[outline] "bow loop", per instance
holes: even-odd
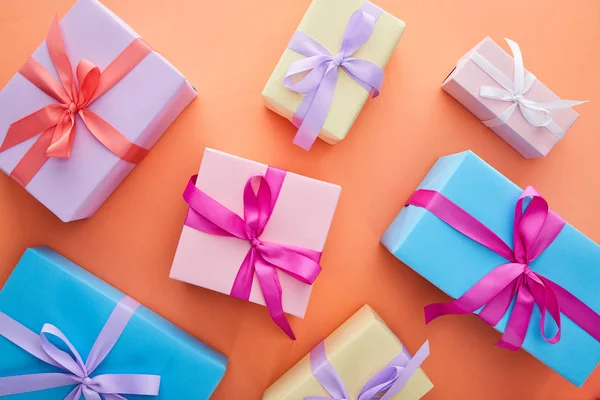
[[[53,325],[49,324],[45,324],[42,329],[40,335],[39,335],[42,347],[46,354],[56,362],[60,368],[70,372],[80,378],[84,378],[88,376],[88,372],[78,352],[65,335],[57,328]],[[67,348],[69,352],[62,350],[50,341],[48,336],[53,336],[59,339]]]
[[[352,55],[368,41],[372,34],[377,18],[361,9],[354,12],[349,21],[345,31],[340,49],[340,54],[342,59]]]
[[[272,204],[272,191],[269,183],[262,174],[256,174],[248,179],[244,188],[243,199],[244,197],[244,218],[245,222],[249,228],[249,235],[246,239],[254,240],[261,236],[270,218],[274,204]]]
[[[95,65],[86,59],[82,59],[77,66],[77,76],[79,84],[79,91],[76,103],[76,111],[77,111],[88,106],[99,84],[101,75],[100,69]]]

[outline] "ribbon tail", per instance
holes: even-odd
[[[256,273],[267,308],[272,319],[291,339],[295,340],[296,338],[289,322],[284,314],[283,307],[282,291],[276,268],[268,264],[258,257],[254,264]]]
[[[83,121],[93,135],[101,143],[111,152],[124,161],[134,164],[138,164],[144,159],[149,151],[131,142],[116,129],[111,125],[96,114],[88,109],[82,109],[79,113]]]
[[[64,108],[57,104],[51,104],[28,115],[14,122],[10,125],[0,148],[0,153],[8,149],[24,142],[56,126],[64,112]]]
[[[516,279],[512,284],[507,286],[495,297],[487,303],[479,314],[478,317],[491,326],[495,327],[509,309],[513,298],[516,295],[517,285]]]
[[[65,398],[64,400],[80,400],[83,395],[83,390],[81,386],[82,385],[79,385],[73,389]]]
[[[458,299],[451,302],[430,304],[425,307],[425,318],[427,324],[438,317],[449,314],[469,314],[474,312],[483,306],[499,294],[519,276],[523,271],[523,265],[519,264],[511,263],[502,265],[492,270],[466,292]]]
[[[517,295],[517,299],[513,310],[505,330],[500,340],[497,345],[506,349],[513,351],[520,349],[524,341],[534,308],[535,303],[533,295],[525,284],[521,282]]]
[[[308,110],[302,122],[294,139],[295,144],[308,151],[311,147],[320,133],[329,113],[333,98],[338,78],[338,67],[333,67],[325,74],[313,97]]]
[[[49,146],[51,145],[53,136],[53,130],[49,129],[43,133],[26,153],[11,172],[10,176],[22,186],[26,188],[33,178],[42,167],[48,159],[48,157],[46,153]]]
[[[256,250],[253,248],[248,252],[239,269],[233,284],[230,295],[237,298],[248,301],[250,297],[254,275],[254,268],[256,256]]]
[[[494,118],[487,120],[483,120],[482,123],[488,127],[492,128],[497,127],[503,125],[507,123],[514,113],[519,104],[514,103],[511,105],[498,116]]]
[[[41,373],[37,374],[32,374],[15,376],[3,377],[0,378],[0,397],[5,396],[28,393],[67,386],[79,383],[72,375],[60,373]]]

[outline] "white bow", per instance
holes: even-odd
[[[586,101],[563,100],[541,103],[525,98],[526,93],[530,90],[537,78],[531,73],[525,73],[522,55],[519,45],[510,39],[505,38],[513,54],[514,60],[514,80],[512,81],[479,53],[474,52],[469,56],[479,67],[505,89],[483,85],[480,89],[480,96],[491,99],[510,102],[514,102],[498,116],[489,120],[482,121],[487,127],[495,127],[506,124],[518,107],[526,120],[534,127],[545,127],[561,139],[565,133],[564,129],[553,121],[553,116],[550,110],[568,108],[588,102]]]

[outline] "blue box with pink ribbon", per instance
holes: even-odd
[[[471,151],[439,158],[382,237],[382,244],[399,259],[456,300],[446,303],[428,305],[425,309],[426,322],[444,315],[477,313],[482,320],[503,333],[498,345],[511,350],[522,348],[577,386],[581,386],[600,362],[600,293],[597,286],[600,281],[600,247],[548,208],[548,202],[532,187],[522,190]]]
[[[79,399],[98,399],[115,400],[127,398],[131,400],[158,399],[209,399],[224,375],[229,360],[224,356],[119,291],[55,252],[47,248],[28,249],[0,292],[0,396],[16,400]]]

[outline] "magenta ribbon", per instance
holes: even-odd
[[[190,208],[185,221],[186,226],[213,235],[235,237],[249,242],[251,246],[239,269],[230,294],[235,297],[245,300],[249,300],[255,273],[272,320],[291,338],[295,339],[292,329],[284,314],[282,302],[282,290],[278,275],[277,269],[306,284],[312,285],[322,269],[319,264],[321,252],[308,249],[261,241],[260,238],[271,216],[283,184],[286,172],[269,166],[265,174],[253,174],[247,181],[243,191],[244,211],[244,218],[242,218],[213,199],[195,186],[197,175],[191,178],[183,196]],[[253,184],[257,185],[257,193],[253,188]]]
[[[430,353],[428,340],[426,341],[413,357],[404,346],[400,354],[393,359],[390,363],[370,379],[361,390],[357,400],[371,400],[375,399],[388,400],[400,392],[405,386]],[[348,392],[341,378],[327,359],[324,342],[320,342],[310,353],[311,368],[313,375],[332,397],[308,396],[303,400],[322,400],[326,399],[343,400],[351,400]]]
[[[514,297],[516,301],[505,330],[498,345],[510,350],[517,350],[523,345],[535,304],[541,311],[540,332],[545,341],[551,344],[559,343],[561,333],[561,312],[597,340],[600,341],[600,316],[563,287],[533,271],[530,266],[552,243],[565,225],[565,221],[549,209],[547,201],[533,188],[528,186],[515,204],[513,250],[502,239],[471,215],[437,191],[421,189],[414,192],[406,204],[424,208],[459,232],[508,260],[509,263],[498,266],[486,275],[458,299],[448,303],[431,304],[425,307],[426,324],[440,316],[448,314],[470,314],[483,307],[478,317],[494,327],[508,311]],[[545,330],[547,313],[558,327],[554,336],[547,338]],[[524,211],[524,199],[531,200]]]
[[[308,151],[319,134],[325,122],[331,106],[338,79],[338,68],[340,67],[374,97],[378,96],[383,81],[384,73],[380,67],[366,60],[351,57],[356,51],[364,45],[371,36],[376,22],[382,13],[380,8],[367,1],[361,9],[354,12],[350,19],[343,37],[339,53],[333,56],[320,44],[300,31],[296,31],[287,47],[291,50],[306,57],[291,64],[285,77],[284,82],[285,87],[295,92],[305,95],[292,120],[295,126],[299,128],[294,140],[295,144]],[[298,80],[292,79],[299,74],[305,75]]]
[[[111,314],[96,340],[85,363],[77,351],[64,334],[52,324],[44,324],[39,336],[0,311],[0,335],[40,360],[67,373],[42,373],[4,377],[0,377],[0,397],[62,387],[76,385],[64,400],[79,400],[82,396],[87,400],[125,400],[122,394],[158,396],[161,376],[153,375],[127,374],[108,374],[91,376],[110,352],[140,304],[129,297],[124,297],[117,305]],[[69,349],[70,353],[62,350],[51,342],[48,336],[52,336],[59,340]]]

